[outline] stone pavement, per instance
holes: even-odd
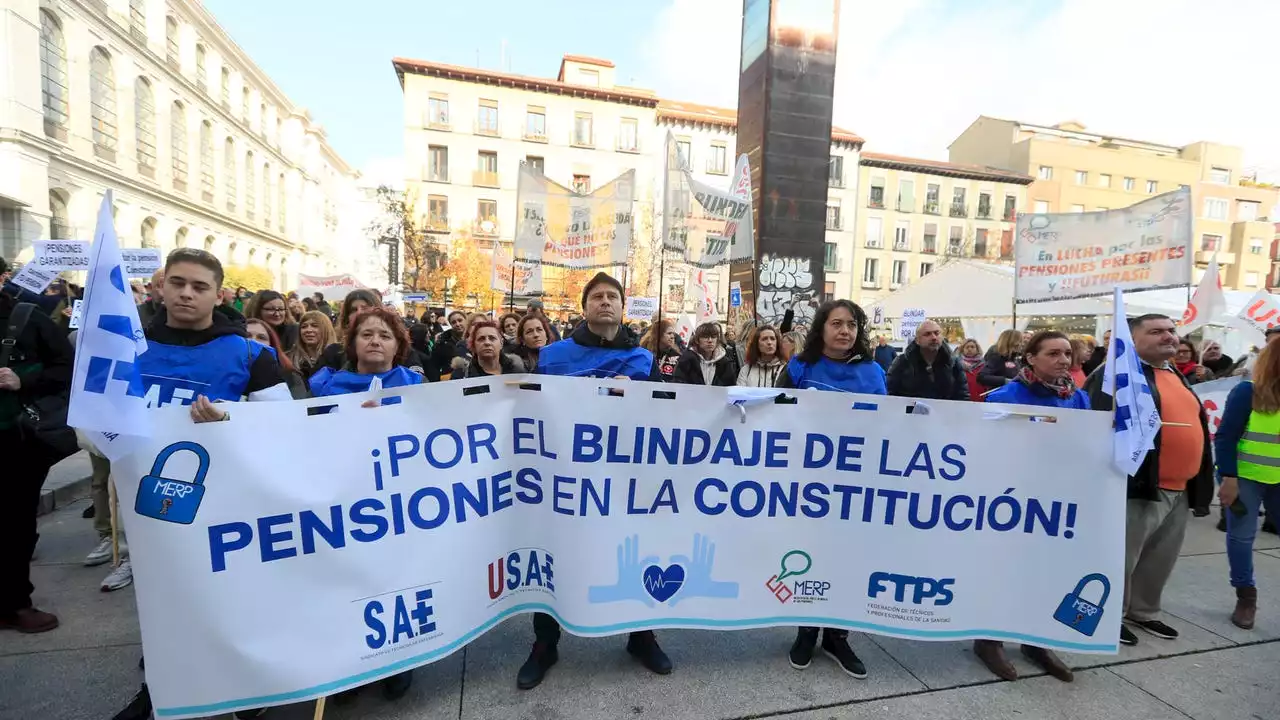
[[[1066,685],[1035,671],[1015,650],[1009,654],[1024,677],[1015,683],[997,682],[972,655],[969,643],[925,643],[854,634],[850,640],[871,671],[866,681],[850,679],[821,655],[804,673],[791,670],[785,656],[795,632],[785,628],[737,632],[663,631],[659,638],[677,665],[674,674],[663,678],[646,673],[623,652],[624,638],[586,639],[565,636],[560,661],[537,690],[519,692],[513,678],[532,641],[527,617],[507,621],[448,659],[418,669],[409,696],[390,705],[371,687],[352,706],[328,709],[328,720],[488,720],[605,720],[652,717],[667,720],[740,720],[766,718],[793,720],[853,720],[902,717],[923,720],[1169,720],[1277,720],[1280,716],[1280,582],[1280,537],[1260,534],[1256,559],[1261,609],[1254,631],[1236,629],[1227,619],[1235,598],[1228,584],[1223,535],[1213,528],[1216,517],[1192,519],[1182,556],[1165,596],[1166,620],[1183,633],[1179,641],[1164,641],[1139,631],[1140,644],[1112,656],[1065,656],[1077,670],[1076,681]],[[109,567],[83,568],[80,562],[94,541],[90,521],[80,518],[84,500],[44,516],[34,570],[38,605],[59,615],[63,626],[42,636],[0,635],[0,720],[107,720],[132,696],[143,676],[136,666],[141,650],[132,589],[104,595],[97,586]],[[270,710],[268,720],[311,720],[311,703]]]

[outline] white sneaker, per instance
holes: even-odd
[[[113,569],[111,573],[104,579],[101,585],[102,592],[109,592],[121,589],[130,585],[133,581],[133,575],[130,561],[128,557],[123,557],[120,565]]]
[[[112,560],[112,541],[110,537],[106,537],[101,539],[95,547],[86,557],[83,564],[88,567],[98,566],[106,563]]]

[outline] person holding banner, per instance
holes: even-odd
[[[622,324],[624,292],[621,282],[600,271],[584,287],[582,299],[584,319],[568,338],[547,346],[541,350],[536,370],[537,374],[640,380],[649,380],[653,359],[649,351],[639,347],[635,337]],[[528,658],[518,671],[517,686],[521,689],[532,689],[541,683],[546,673],[558,660],[558,643],[561,632],[560,624],[549,614],[535,613],[533,619],[535,642]],[[626,646],[627,652],[640,661],[645,668],[659,675],[669,674],[673,668],[672,662],[658,644],[653,630],[631,632]]]
[[[790,358],[785,349],[781,347],[781,338],[777,329],[770,324],[755,328],[750,334],[746,345],[745,364],[740,371],[737,380],[737,386],[754,387],[774,387],[780,373]]]
[[[1263,349],[1254,366],[1252,380],[1245,380],[1231,389],[1213,442],[1220,481],[1218,495],[1225,512],[1227,531],[1226,547],[1230,571],[1230,583],[1236,593],[1236,606],[1231,616],[1232,623],[1245,630],[1253,628],[1256,614],[1257,592],[1253,569],[1253,548],[1257,533],[1260,510],[1265,505],[1269,519],[1280,515],[1280,350],[1279,343],[1270,343]]]
[[[867,318],[862,308],[850,301],[841,299],[823,303],[817,310],[802,351],[790,360],[779,376],[775,388],[810,389],[880,395],[887,395],[885,371],[874,359],[867,336]],[[828,627],[822,630],[821,649],[852,677],[862,679],[867,676],[866,668],[848,643],[848,630]],[[820,627],[801,626],[787,656],[793,669],[804,670],[810,665],[817,644]]]

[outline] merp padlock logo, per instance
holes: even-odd
[[[1066,595],[1053,615],[1054,619],[1087,636],[1093,636],[1103,615],[1110,591],[1110,583],[1106,576],[1098,573],[1093,573],[1086,576],[1079,581],[1072,592]],[[1095,581],[1101,585],[1101,594],[1097,603],[1084,599],[1082,595],[1088,586]]]
[[[201,445],[188,441],[181,441],[168,445],[157,454],[150,473],[141,480],[135,502],[135,512],[139,515],[163,521],[181,524],[192,524],[203,498],[205,488],[204,483],[210,464],[209,453]],[[198,465],[192,478],[188,480],[166,476],[166,466],[171,458],[178,452],[189,452],[195,455]]]

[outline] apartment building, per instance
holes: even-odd
[[[997,262],[1011,262],[1016,215],[1026,207],[1027,190],[1034,178],[1024,174],[993,168],[863,152],[859,166],[859,211],[854,239],[858,246],[855,286],[850,296],[860,304],[871,303],[891,292],[929,274],[941,264],[960,257]],[[843,208],[828,198],[828,227],[838,222]],[[829,254],[840,250],[828,244]]]
[[[0,6],[0,32],[4,73],[0,75],[0,252],[10,259],[27,257],[32,239],[90,239],[104,191],[113,190],[116,227],[122,245],[160,248],[195,247],[211,250],[229,265],[255,265],[268,269],[279,286],[290,287],[299,272],[322,274],[339,270],[342,250],[339,209],[351,200],[355,174],[326,141],[324,130],[286,96],[227,35],[198,0],[48,0]]]
[[[1191,188],[1196,217],[1193,229],[1197,280],[1215,253],[1223,270],[1224,286],[1245,290],[1264,287],[1273,261],[1267,251],[1271,230],[1265,220],[1276,218],[1280,194],[1274,187],[1257,184],[1244,175],[1241,148],[1203,141],[1180,147],[1093,133],[1077,122],[1043,125],[979,116],[948,148],[952,162],[982,164],[1034,176],[1028,195],[1031,212],[1083,212],[1125,207],[1146,198],[1185,186]]]
[[[392,61],[404,94],[406,193],[422,224],[444,244],[457,230],[467,230],[489,251],[498,246],[510,247],[515,234],[518,164],[526,162],[555,182],[585,193],[628,170],[636,170],[636,235],[647,236],[660,189],[666,134],[671,131],[696,178],[714,185],[725,186],[736,161],[735,146],[736,111],[658,98],[652,91],[619,85],[614,63],[602,59],[565,54],[554,79],[399,58]],[[833,167],[855,167],[862,139],[847,131],[835,130],[833,134]],[[722,304],[727,296],[727,268],[707,273],[711,294]],[[685,277],[677,263],[668,263],[668,286],[683,288]],[[857,185],[846,188],[842,170],[838,192],[847,193],[850,208]],[[559,271],[547,268],[546,286],[554,291]],[[843,232],[851,252],[852,232]],[[832,230],[829,237],[839,239],[841,230]]]

